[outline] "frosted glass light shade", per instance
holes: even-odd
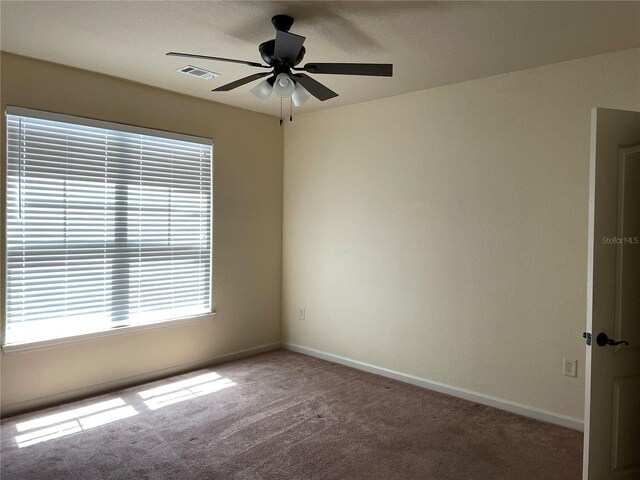
[[[273,88],[266,79],[264,80],[250,90],[252,94],[262,102],[266,102],[270,96],[273,90]]]
[[[288,74],[284,73],[280,73],[276,78],[273,87],[273,91],[279,96],[283,98],[289,98],[293,93],[295,88],[295,84]]]
[[[296,83],[294,91],[291,97],[293,102],[296,107],[301,105],[309,99],[311,95],[300,83]]]

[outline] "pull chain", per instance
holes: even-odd
[[[280,106],[280,126],[282,126],[283,122],[283,100],[281,96],[280,101],[281,105]]]
[[[290,97],[290,122],[292,122],[292,112],[293,106],[292,97]]]

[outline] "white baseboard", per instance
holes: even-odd
[[[562,415],[530,406],[509,401],[457,387],[452,386],[384,368],[309,348],[289,343],[282,343],[282,348],[299,353],[340,364],[360,370],[390,378],[424,388],[509,412],[580,431],[584,429],[583,420],[576,418]]]
[[[278,349],[281,345],[280,342],[274,342],[204,360],[176,366],[111,381],[43,397],[3,406],[0,411],[0,416],[4,417],[32,410],[54,405],[104,393],[110,391],[129,387],[171,376],[243,358]]]

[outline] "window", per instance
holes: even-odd
[[[212,312],[211,292],[212,142],[206,139],[18,108],[8,107],[7,111],[6,242],[6,280],[5,345],[27,343],[202,315]]]

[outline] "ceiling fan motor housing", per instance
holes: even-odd
[[[289,65],[285,65],[281,64],[279,60],[274,57],[275,43],[275,39],[273,39],[262,43],[259,47],[259,51],[262,58],[267,64],[273,67],[284,66],[289,66],[289,67],[298,65],[302,60],[306,52],[306,48],[302,47],[298,56],[294,62]]]
[[[281,71],[286,71],[287,68],[298,65],[302,60],[306,52],[306,48],[302,47],[296,59],[291,63],[282,63],[280,59],[274,58],[274,55],[276,40],[274,39],[262,43],[259,47],[259,51],[262,58],[267,64]],[[287,15],[276,15],[272,17],[271,21],[276,30],[276,31],[289,32],[290,29],[294,22],[293,18]],[[278,69],[278,67],[284,67],[284,69]],[[276,75],[281,72],[275,71]]]

